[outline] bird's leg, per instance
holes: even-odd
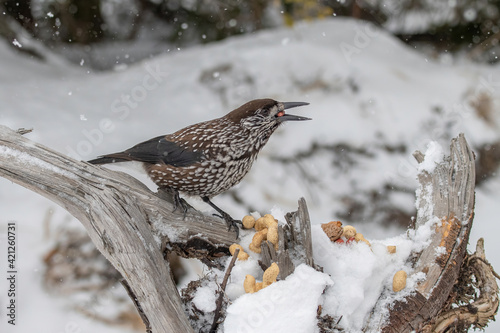
[[[180,197],[179,192],[179,191],[173,188],[169,187],[162,187],[164,188],[160,188],[160,189],[165,191],[171,195],[173,199],[173,203],[174,209],[171,211],[174,212],[180,207],[182,209],[183,215],[183,220],[186,216],[187,211],[189,206],[187,203],[184,199]]]
[[[203,201],[210,205],[211,207],[217,211],[220,215],[214,214],[215,215],[220,217],[225,220],[225,221],[228,226],[228,231],[230,231],[233,227],[236,232],[236,238],[240,237],[239,236],[239,229],[237,223],[241,223],[241,221],[233,219],[229,214],[225,212],[214,204],[207,196],[203,196],[205,197],[201,197]]]

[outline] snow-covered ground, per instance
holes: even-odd
[[[247,177],[231,194],[215,198],[214,202],[236,217],[258,209],[263,215],[276,206],[285,211],[295,210],[298,197],[305,196],[313,223],[318,224],[339,219],[337,214],[345,209],[346,195],[368,205],[368,197],[383,190],[387,186],[402,190],[389,192],[388,201],[409,214],[413,213],[417,166],[411,154],[416,148],[424,152],[431,141],[437,142],[447,149],[450,139],[462,131],[473,148],[499,140],[500,67],[474,64],[447,56],[432,60],[372,26],[358,21],[336,19],[298,25],[292,29],[285,28],[234,38],[214,44],[173,51],[149,60],[109,72],[94,73],[84,66],[76,68],[56,57],[50,57],[45,64],[30,60],[4,47],[0,48],[0,124],[15,128],[35,128],[28,138],[84,161],[100,154],[122,150],[149,138],[174,131],[186,125],[220,116],[251,99],[268,97],[283,101],[307,101],[311,106],[294,109],[294,113],[310,117],[313,121],[288,124],[275,133]],[[49,210],[53,211],[50,225],[79,224],[63,210],[47,200],[0,178],[0,252],[6,253],[6,227],[8,221],[16,221],[18,231],[18,319],[16,327],[7,324],[5,319],[6,279],[0,276],[0,332],[124,332],[93,321],[70,309],[64,299],[46,294],[41,285],[44,265],[41,259],[50,244],[44,223]],[[477,189],[476,214],[469,248],[473,250],[478,237],[484,237],[487,257],[497,269],[500,265],[496,238],[500,231],[494,208],[500,197],[500,177],[495,175]],[[393,237],[404,232],[399,226],[385,228],[365,214],[353,223],[369,240]],[[480,117],[472,106],[485,98],[489,99],[491,110],[487,118]],[[5,254],[0,260],[0,274],[7,271]],[[486,332],[496,332],[500,327],[493,322]],[[144,176],[132,169],[134,175],[151,185]],[[202,202],[195,202],[200,209],[207,209]]]

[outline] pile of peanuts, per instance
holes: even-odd
[[[270,267],[266,269],[263,275],[263,282],[256,282],[256,278],[251,275],[246,275],[244,282],[244,289],[246,293],[253,293],[258,291],[268,286],[277,281],[277,277],[279,273],[279,268],[276,263],[272,263]]]
[[[278,222],[271,214],[267,214],[257,219],[250,215],[245,216],[242,220],[243,228],[246,229],[255,229],[256,233],[255,233],[249,246],[250,251],[257,253],[261,253],[261,243],[266,240],[272,243],[275,249],[278,250]],[[244,283],[244,288],[247,293],[254,293],[266,287],[275,282],[279,272],[279,266],[274,262],[264,273],[262,282],[256,282],[256,278],[251,275],[246,275]],[[232,256],[239,247],[238,260],[246,260],[249,258],[249,254],[245,252],[241,245],[237,244],[232,244],[229,249]]]
[[[242,220],[243,229],[255,229],[255,233],[249,246],[249,250],[256,253],[261,253],[261,243],[266,240],[272,243],[277,251],[278,247],[278,222],[271,214],[267,214],[257,219],[250,215],[245,216]],[[338,244],[349,244],[363,242],[369,246],[371,246],[370,242],[364,238],[363,234],[357,232],[355,228],[349,225],[343,226],[340,221],[334,221],[320,225],[321,227],[330,240]],[[257,282],[254,276],[250,275],[246,275],[244,282],[244,288],[246,293],[254,293],[266,287],[275,282],[279,273],[279,266],[274,262],[264,273],[262,282]],[[403,290],[406,286],[407,273],[402,270],[396,273],[393,278],[393,291],[396,292]],[[245,252],[241,245],[235,243],[230,246],[230,252],[232,256],[239,247],[238,260],[248,260],[249,254]],[[396,252],[396,246],[387,246],[387,251],[392,254]]]

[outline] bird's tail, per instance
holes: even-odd
[[[98,158],[91,160],[87,161],[88,163],[95,164],[104,164],[122,162],[130,161],[132,159],[125,153],[114,153],[116,154],[111,154],[100,156]]]

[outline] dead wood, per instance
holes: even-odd
[[[216,302],[216,308],[212,325],[209,331],[211,333],[216,333],[219,322],[220,317],[221,319],[221,314],[223,303],[226,286],[233,267],[238,257],[240,250],[241,249],[237,248],[234,253],[232,258],[227,268],[220,288],[219,295]]]
[[[278,277],[281,280],[292,274],[296,266],[304,263],[316,269],[313,258],[311,231],[311,224],[306,202],[304,198],[300,198],[298,205],[298,211],[287,213],[285,217],[287,224],[283,227],[278,225],[278,248],[275,249],[273,243],[266,241],[261,243],[262,267],[264,271],[274,262],[278,264],[280,271]]]
[[[461,270],[458,282],[456,283],[448,301],[449,306],[445,309],[435,318],[429,323],[423,327],[422,332],[427,333],[462,332],[467,332],[470,327],[484,329],[487,325],[489,321],[494,320],[499,304],[498,294],[499,290],[496,280],[498,276],[494,271],[491,265],[487,262],[484,249],[484,241],[482,238],[478,240],[475,253],[471,255],[467,255]]]
[[[182,306],[178,292],[171,275],[169,266],[163,257],[163,249],[174,250],[184,256],[215,258],[228,253],[228,247],[235,239],[234,233],[228,231],[222,220],[190,210],[184,220],[182,212],[172,212],[173,206],[153,193],[144,185],[129,175],[75,160],[41,145],[33,142],[4,126],[0,126],[0,176],[8,179],[57,203],[68,211],[84,225],[94,244],[122,275],[141,308],[153,332],[193,332]]]
[[[438,164],[432,173],[424,171],[419,174],[419,184],[417,205],[418,213],[415,225],[417,229],[431,220],[437,221],[434,225],[435,231],[431,236],[430,245],[421,252],[413,255],[414,265],[414,273],[422,272],[426,274],[426,278],[417,287],[415,293],[400,301],[396,302],[390,312],[389,320],[380,327],[380,331],[389,333],[419,331],[441,311],[446,303],[454,285],[458,278],[465,255],[470,231],[474,214],[474,194],[475,177],[474,156],[462,133],[459,137],[452,140],[450,148],[450,155],[442,163]],[[418,152],[414,155],[421,164],[423,160],[423,155]]]

